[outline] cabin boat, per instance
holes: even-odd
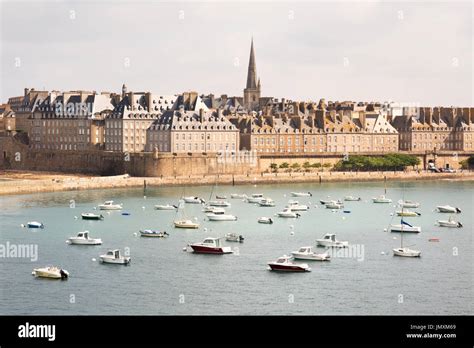
[[[361,197],[356,197],[349,195],[351,196],[345,196],[344,199],[346,201],[361,201]]]
[[[299,218],[301,215],[292,211],[290,208],[286,208],[282,211],[277,213],[278,217],[287,218]]]
[[[310,192],[291,192],[291,195],[294,197],[311,197],[312,195],[312,193]]]
[[[98,205],[99,210],[122,210],[122,204],[114,204],[112,200],[108,201],[106,201],[102,204]]]
[[[265,198],[258,202],[258,204],[262,207],[273,207],[275,206],[275,202],[270,198]]]
[[[421,213],[413,211],[405,210],[401,210],[403,211],[398,211],[396,212],[397,216],[410,217],[416,217],[421,216]]]
[[[228,198],[227,197],[222,195],[216,195],[216,199],[220,200],[224,200]]]
[[[157,210],[176,210],[178,207],[175,205],[165,204],[167,205],[156,205],[153,207]]]
[[[317,261],[330,261],[330,255],[326,253],[320,254],[318,254],[314,252],[312,247],[310,246],[305,246],[307,247],[302,247],[297,251],[293,251],[292,254],[294,259],[314,260]]]
[[[421,231],[421,227],[417,226],[413,226],[410,224],[402,220],[401,219],[401,224],[394,224],[390,226],[390,232],[399,232],[416,233],[420,233]]]
[[[53,266],[48,266],[50,267],[37,268],[33,270],[32,274],[36,277],[46,278],[51,279],[60,279],[64,280],[68,278],[70,273],[66,270]]]
[[[451,216],[450,216],[448,220],[438,220],[437,222],[440,227],[461,228],[462,227],[463,227],[462,223],[454,220]]]
[[[195,229],[199,228],[199,224],[189,219],[182,219],[178,220],[175,220],[174,223],[174,227],[176,228],[191,229]]]
[[[121,253],[119,249],[115,249],[113,250],[108,250],[107,254],[101,255],[100,256],[100,261],[104,263],[117,264],[121,264],[126,265],[130,263],[131,259],[129,256],[125,256],[121,255]]]
[[[291,272],[307,272],[311,271],[311,268],[305,263],[295,263],[291,261],[291,257],[286,255],[279,257],[276,261],[270,262],[269,261],[268,265],[272,271]]]
[[[231,205],[230,203],[224,200],[215,200],[213,201],[209,201],[208,205],[210,206],[219,207],[230,207]]]
[[[31,222],[27,222],[27,227],[30,228],[44,228],[44,224],[39,222],[33,221]]]
[[[237,217],[233,215],[229,214],[225,214],[225,212],[219,211],[215,211],[211,213],[207,213],[206,215],[210,221],[236,221],[237,219]]]
[[[82,219],[87,220],[103,220],[104,218],[105,217],[101,214],[87,213],[82,213],[81,215]]]
[[[287,206],[285,207],[289,209],[292,211],[306,211],[310,208],[306,205],[300,204],[299,202],[294,200],[289,200]]]
[[[182,201],[183,199],[185,203],[195,204],[199,204],[204,203],[206,202],[202,199],[198,197],[194,196],[189,196],[185,197],[182,197]]]
[[[226,241],[233,242],[238,242],[243,243],[244,241],[244,237],[235,233],[229,233],[225,235],[225,237]]]
[[[261,217],[258,219],[258,223],[267,224],[273,224],[273,220],[269,217]]]
[[[78,232],[77,236],[68,238],[68,242],[69,244],[80,245],[100,245],[102,244],[102,240],[98,238],[90,238],[89,233],[89,231]]]
[[[392,200],[388,198],[384,195],[379,195],[381,196],[372,198],[373,203],[391,203],[392,201]]]
[[[420,207],[420,203],[409,200],[403,200],[399,202],[399,205],[403,208],[416,208]]]
[[[317,246],[330,247],[344,248],[349,246],[347,241],[338,241],[335,234],[326,234],[322,237],[324,238],[316,239]]]
[[[159,231],[148,229],[144,230],[140,230],[139,232],[141,237],[160,238],[165,238],[169,236],[169,234],[165,231]]]
[[[459,208],[450,206],[449,205],[446,205],[442,206],[437,206],[437,208],[438,212],[443,213],[461,213],[461,210]]]
[[[327,209],[341,209],[345,206],[339,201],[332,201],[325,204],[325,205]]]
[[[263,198],[264,200],[263,194],[258,193],[256,194],[252,194],[251,197],[247,197],[247,202],[250,203],[259,203]]]
[[[244,199],[248,197],[244,194],[240,194],[234,193],[235,194],[231,194],[230,197],[232,199]]]
[[[224,208],[211,206],[205,205],[202,211],[206,213],[225,213],[225,209]]]
[[[233,252],[231,247],[225,246],[222,245],[220,238],[216,238],[208,237],[201,242],[192,244],[189,245],[195,253],[212,254],[228,254]]]
[[[334,203],[334,202],[338,204],[343,205],[343,202],[340,200],[320,200],[320,202],[322,205],[326,205],[329,204]]]

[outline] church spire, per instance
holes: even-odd
[[[257,88],[257,80],[256,65],[254,48],[253,43],[253,39],[252,37],[251,46],[248,69],[247,82],[246,88]]]
[[[254,48],[253,43],[253,39],[252,37],[251,45],[249,62],[247,80],[246,88],[244,90],[244,108],[250,111],[254,111],[260,109],[260,92],[261,86],[260,79],[257,79],[256,64]]]

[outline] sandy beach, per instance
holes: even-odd
[[[221,184],[273,184],[278,183],[333,182],[344,181],[348,182],[373,181],[380,181],[385,180],[389,181],[436,180],[474,180],[474,172],[466,171],[454,173],[408,172],[340,172],[286,173],[272,173],[241,175],[211,175],[203,176],[157,177],[131,177],[127,174],[123,175],[104,177],[48,172],[1,171],[0,176],[0,195],[8,195],[44,192],[115,188],[164,186],[193,185],[211,185],[216,183]]]

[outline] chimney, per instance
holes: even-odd
[[[135,96],[133,92],[129,92],[128,95],[129,102],[130,106],[130,110],[134,110],[135,108]]]
[[[146,96],[146,100],[147,108],[148,112],[151,112],[152,110],[152,94],[149,92],[148,92],[144,95]]]
[[[28,96],[29,90],[28,88],[24,88],[24,95],[26,98],[27,94]]]
[[[359,118],[361,125],[362,129],[365,130],[366,126],[366,112],[364,111],[360,111],[359,114]]]
[[[440,112],[439,107],[435,107],[434,109],[433,107],[432,118],[433,123],[439,125],[440,123]]]
[[[200,123],[201,122],[202,124],[204,116],[204,111],[201,107],[199,110]]]

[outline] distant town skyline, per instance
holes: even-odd
[[[471,2],[439,3],[315,2],[304,3],[266,2],[221,3],[111,2],[98,4],[90,2],[22,2],[4,1],[0,3],[1,29],[1,71],[0,102],[6,102],[10,96],[22,95],[24,87],[38,89],[111,91],[119,93],[124,82],[130,90],[169,94],[192,90],[205,94],[209,93],[242,96],[246,85],[249,44],[253,36],[262,96],[306,100],[392,101],[424,105],[473,106],[472,41],[472,6]]]

